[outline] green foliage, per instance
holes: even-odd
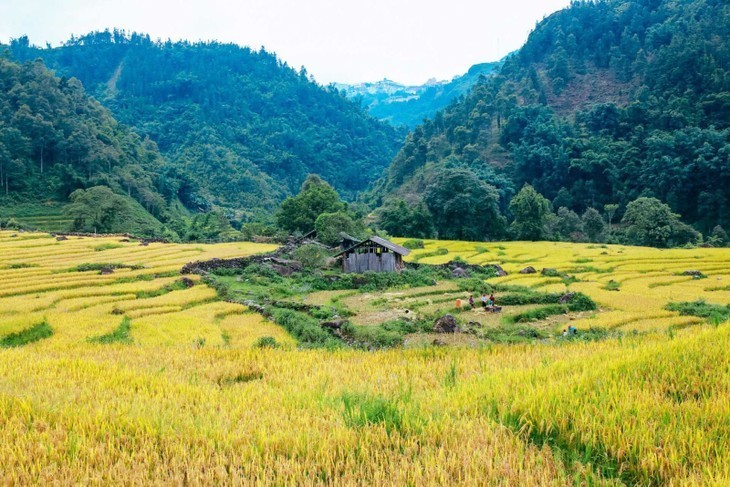
[[[730,49],[725,39],[730,38],[730,11],[715,0],[694,0],[631,2],[621,0],[592,2],[579,1],[539,22],[520,52],[506,60],[499,76],[477,83],[466,96],[412,131],[388,172],[370,194],[373,205],[398,196],[416,204],[433,174],[453,164],[454,158],[481,179],[508,193],[526,183],[551,200],[556,211],[562,206],[581,215],[588,208],[605,209],[611,227],[604,238],[622,238],[612,226],[623,217],[619,210],[640,197],[653,197],[665,202],[695,228],[709,234],[716,225],[730,226],[730,175],[726,170],[730,145],[730,84],[727,73],[730,62]],[[682,240],[692,240],[691,231],[684,227]],[[540,234],[539,226],[527,234]]]
[[[133,33],[128,36],[117,30],[91,33],[71,39],[58,48],[34,48],[23,37],[10,43],[10,54],[21,61],[41,58],[60,75],[78,78],[67,83],[83,84],[95,98],[108,106],[119,120],[155,142],[170,163],[158,179],[166,181],[163,194],[176,194],[187,208],[209,210],[211,206],[244,209],[250,217],[253,209],[273,210],[283,197],[294,193],[309,173],[319,173],[349,198],[379,175],[394,155],[402,139],[402,133],[370,116],[356,103],[349,101],[333,87],[324,87],[314,82],[305,70],[294,70],[270,52],[216,42],[153,42],[148,35]]]
[[[330,256],[330,252],[318,245],[312,244],[299,246],[292,254],[294,260],[301,262],[304,267],[308,269],[318,269],[323,267]]]
[[[124,268],[134,270],[144,269],[144,266],[140,265],[132,265],[120,263],[83,263],[71,268],[66,272],[78,272],[101,271],[109,269],[111,270],[116,269],[120,269]]]
[[[402,431],[405,424],[402,410],[398,403],[380,396],[371,396],[363,394],[346,393],[342,395],[342,401],[344,406],[343,417],[346,424],[350,427],[361,428],[373,426],[382,425],[389,434]]]
[[[293,337],[299,341],[300,345],[307,347],[334,347],[339,346],[338,340],[333,337],[326,331],[321,328],[318,321],[304,313],[287,309],[275,308],[271,311],[273,320],[278,324],[284,327]]]
[[[432,238],[435,234],[434,227],[431,214],[423,203],[421,203],[414,207],[410,207],[402,199],[397,199],[391,201],[381,209],[378,214],[378,225],[390,235],[405,237]]]
[[[595,208],[588,208],[582,216],[582,222],[584,230],[589,240],[593,242],[596,242],[602,239],[605,231],[605,224],[601,215]]]
[[[718,225],[713,228],[710,238],[708,239],[710,244],[717,246],[722,247],[730,245],[730,239],[725,231],[722,226]]]
[[[302,185],[300,192],[297,196],[287,198],[282,204],[277,217],[277,221],[280,227],[290,232],[297,232],[305,233],[315,228],[315,223],[318,217],[324,213],[333,213],[345,210],[345,205],[340,201],[340,197],[334,189],[317,175],[309,175]]]
[[[0,348],[11,348],[23,346],[44,339],[48,338],[53,335],[53,330],[45,320],[29,328],[16,333],[12,333],[0,339]]]
[[[419,239],[410,239],[403,242],[402,246],[408,249],[412,250],[419,249],[423,249],[424,247],[424,241]]]
[[[626,234],[630,244],[660,247],[670,247],[695,242],[700,238],[697,232],[681,222],[678,215],[673,213],[669,206],[654,198],[641,197],[628,204],[622,222],[628,226]]]
[[[124,344],[129,344],[133,342],[130,335],[131,327],[131,320],[125,316],[118,327],[113,331],[111,333],[95,337],[88,338],[88,341],[92,343],[107,344],[119,343]]]
[[[69,196],[70,204],[65,207],[64,213],[73,219],[72,228],[75,231],[101,233],[119,233],[127,231],[143,236],[160,236],[164,233],[162,224],[146,211],[136,202],[126,196],[116,194],[107,186],[96,186],[86,190],[78,189]]]
[[[349,235],[358,235],[364,233],[364,227],[361,222],[356,222],[350,215],[343,211],[338,211],[333,213],[323,213],[317,217],[314,226],[317,232],[317,239],[321,242],[327,245],[333,246],[341,242],[341,238],[340,234],[344,232]]]
[[[274,337],[268,336],[264,336],[259,338],[256,342],[254,346],[257,348],[266,348],[273,349],[281,347]]]
[[[583,238],[583,222],[580,217],[573,211],[565,207],[560,207],[557,212],[555,219],[552,223],[551,235],[558,240],[571,241],[581,241]]]
[[[499,211],[499,196],[495,188],[478,179],[473,173],[465,169],[442,170],[434,175],[432,183],[427,187],[424,200],[430,212],[433,216],[434,225],[438,230],[439,238],[476,241],[494,239],[503,235],[505,223]]]
[[[695,316],[706,319],[716,325],[730,320],[730,305],[719,305],[707,303],[703,300],[699,300],[692,302],[682,302],[670,303],[666,306],[666,310],[679,312],[682,315]]]
[[[546,219],[550,209],[550,202],[540,194],[536,192],[532,186],[526,184],[514,198],[510,202],[509,206],[510,210],[514,216],[514,220],[511,225],[511,229],[516,239],[521,240],[540,240],[546,238]]]

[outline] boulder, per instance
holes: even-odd
[[[100,274],[103,275],[109,275],[114,273],[114,271],[112,268],[106,267],[101,269],[100,270]]]
[[[186,288],[190,288],[194,286],[195,284],[196,283],[192,280],[186,277],[184,277],[180,279],[180,281]]]
[[[432,345],[438,347],[444,346],[448,345],[442,340],[437,338],[433,340]]]
[[[56,239],[58,241],[65,241],[69,239],[65,236],[61,235],[59,236],[57,236]]]
[[[534,267],[530,266],[528,266],[520,271],[520,274],[533,274],[537,273],[536,269]]]
[[[464,269],[460,267],[458,267],[453,270],[451,274],[453,279],[454,278],[465,278],[469,277],[469,273]]]
[[[701,271],[697,270],[687,270],[683,272],[683,275],[688,276],[704,276],[704,275]]]
[[[572,300],[575,295],[575,293],[574,292],[571,292],[567,293],[562,296],[561,297],[559,301],[562,304],[564,304],[568,303]]]
[[[458,333],[462,331],[453,315],[447,314],[436,320],[435,322],[433,331],[436,333]]]
[[[337,330],[341,329],[343,325],[347,323],[347,320],[343,319],[335,319],[337,320],[333,320],[321,323],[320,326],[327,329],[333,330]]]
[[[493,264],[492,267],[496,270],[497,276],[498,277],[503,277],[508,275],[508,274],[501,266],[497,264]]]

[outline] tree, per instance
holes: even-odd
[[[728,235],[722,226],[718,225],[713,228],[709,241],[713,244],[719,246],[727,246],[730,242]]]
[[[470,171],[466,169],[441,170],[433,176],[431,184],[427,187],[424,200],[432,216],[439,238],[480,241],[500,237],[504,230],[504,218],[500,215],[498,206],[499,196],[495,188],[481,181]]]
[[[613,217],[614,217],[617,210],[618,210],[619,206],[618,204],[607,204],[603,206],[606,213],[608,221],[608,232],[610,236],[612,230],[611,228]]]
[[[363,229],[362,225],[354,221],[352,217],[343,211],[329,213],[323,213],[317,218],[314,227],[317,232],[317,239],[327,245],[333,246],[340,242],[340,233],[343,232],[349,234],[361,233]]]
[[[686,244],[698,240],[699,234],[679,220],[679,215],[672,212],[670,207],[656,198],[640,197],[628,204],[622,222],[628,226],[626,233],[630,244],[658,247],[669,247]]]
[[[565,207],[561,207],[558,209],[555,228],[557,235],[553,236],[561,240],[566,240],[579,241],[583,239],[583,223],[579,215]]]
[[[595,208],[588,208],[582,216],[583,228],[590,241],[595,242],[600,240],[605,230],[605,224],[601,215]]]
[[[409,207],[403,200],[394,200],[382,208],[378,216],[378,223],[381,228],[391,235],[399,237],[422,238],[429,238],[433,236],[434,232],[432,217],[425,205],[421,203],[414,208]]]
[[[546,230],[545,228],[546,218],[550,211],[550,202],[539,193],[529,184],[525,184],[518,194],[510,201],[509,208],[514,216],[514,220],[511,225],[511,229],[516,239],[521,240],[540,240],[546,238]]]
[[[120,196],[115,194],[106,186],[96,186],[86,190],[80,189],[75,191],[69,196],[70,204],[65,208],[65,212],[74,219],[73,228],[78,231],[90,231],[102,233],[109,233],[113,231],[119,215],[129,208],[126,200]]]
[[[327,183],[318,176],[313,174],[308,176],[302,185],[300,192],[297,196],[287,198],[282,204],[277,216],[277,222],[280,227],[290,232],[298,231],[304,233],[314,229],[315,222],[322,213],[333,213],[346,210],[346,206],[340,199],[338,193]]]

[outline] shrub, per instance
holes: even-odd
[[[402,246],[408,249],[414,250],[417,249],[423,249],[424,247],[424,241],[420,239],[410,239],[403,242]]]
[[[396,402],[380,396],[370,396],[362,394],[346,393],[342,396],[344,408],[343,416],[346,424],[350,427],[355,427],[360,428],[379,424],[383,425],[389,434],[396,431],[400,432],[404,427],[403,412]]]
[[[256,342],[254,346],[257,348],[269,348],[273,349],[281,347],[274,337],[268,336],[264,336],[259,338]]]
[[[303,266],[308,269],[323,268],[330,255],[328,251],[320,246],[315,244],[307,244],[298,248],[292,252],[292,257],[296,260],[302,263]]]

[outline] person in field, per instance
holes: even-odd
[[[486,294],[483,294],[481,299],[482,303],[482,306],[485,310],[487,307],[487,298]]]
[[[493,293],[491,293],[489,299],[489,306],[495,306],[496,301]]]
[[[471,309],[474,309],[474,303],[475,305],[474,299],[475,298],[471,295],[470,294],[469,300],[469,304]]]

